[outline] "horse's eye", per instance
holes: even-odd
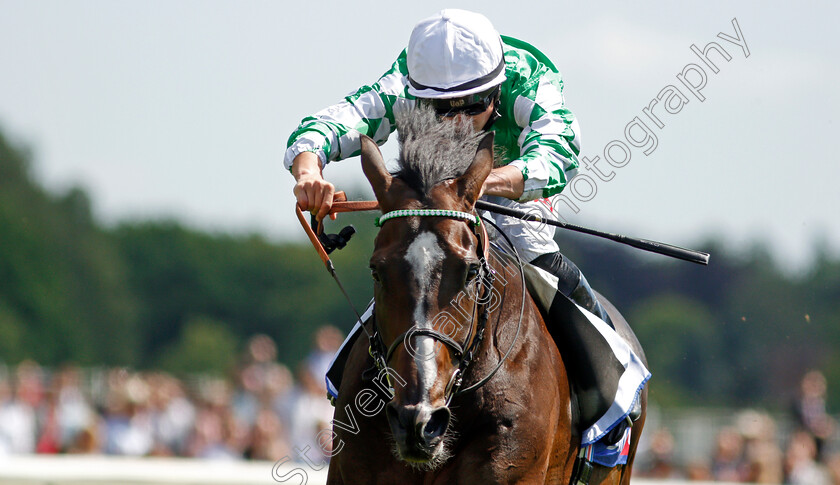
[[[380,277],[376,269],[372,264],[370,267],[371,272],[371,276],[375,282],[380,282]]]
[[[466,282],[469,282],[473,280],[478,274],[480,269],[478,264],[473,263],[469,267],[467,271],[466,280]]]

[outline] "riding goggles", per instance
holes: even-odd
[[[431,99],[423,99],[422,102],[433,108],[438,116],[445,117],[453,117],[462,114],[470,116],[478,115],[486,111],[495,101],[498,95],[500,87],[495,85],[491,90],[460,97],[453,98]]]

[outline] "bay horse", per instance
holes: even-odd
[[[473,207],[493,166],[493,133],[477,134],[455,122],[436,122],[432,115],[400,127],[401,172],[389,174],[375,141],[362,135],[361,164],[383,214],[370,263],[374,286],[374,318],[367,330],[369,339],[357,338],[345,367],[330,436],[318,437],[332,439],[328,484],[569,484],[581,437],[564,361],[536,305],[525,289],[520,262],[490,248],[486,232]],[[634,423],[628,465],[609,468],[596,465],[590,483],[629,484],[632,462],[645,417]],[[625,320],[611,304],[602,301],[618,331],[643,355]],[[646,406],[646,390],[639,397]]]

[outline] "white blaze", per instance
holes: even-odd
[[[414,324],[421,328],[430,328],[430,324],[423,312],[423,303],[426,298],[426,291],[430,286],[433,272],[443,260],[445,254],[437,242],[437,238],[432,232],[422,232],[409,246],[405,258],[410,265],[418,286],[418,292],[414,314]],[[436,361],[434,355],[435,340],[427,336],[414,337],[416,344],[414,356],[420,378],[424,388],[424,396],[433,385],[437,374]]]

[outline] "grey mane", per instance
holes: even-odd
[[[426,195],[434,186],[443,181],[455,178],[463,174],[473,161],[482,134],[475,132],[469,123],[443,122],[439,120],[432,109],[422,106],[396,117],[396,121],[400,148],[398,161],[400,168],[395,175],[421,194]]]

